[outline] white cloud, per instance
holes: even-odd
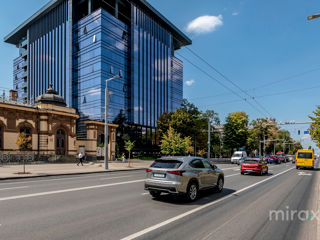
[[[216,30],[217,28],[218,27],[223,25],[223,21],[222,20],[223,18],[221,14],[217,16],[208,16],[210,15],[201,16],[191,21],[188,25],[186,31],[187,29],[187,32],[199,34],[212,32]]]
[[[233,11],[232,16],[236,16],[240,14],[238,12],[234,12]]]
[[[195,80],[189,80],[184,83],[188,86],[189,86],[193,85],[195,82]]]

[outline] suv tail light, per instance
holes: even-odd
[[[177,175],[182,176],[182,175],[184,171],[169,171],[166,173]]]
[[[147,174],[148,172],[152,172],[152,170],[148,169],[146,169]]]

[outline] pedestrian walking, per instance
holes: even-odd
[[[125,162],[125,153],[122,153],[122,162]]]
[[[79,159],[77,160],[79,160],[77,164],[78,167],[81,162],[82,167],[83,165],[83,154],[80,152],[79,151],[78,157]]]

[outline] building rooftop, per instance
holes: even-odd
[[[49,12],[60,3],[64,0],[51,0],[39,10],[10,33],[3,38],[6,43],[17,45],[21,39],[23,39],[27,35],[27,31],[30,26],[43,16]],[[190,45],[192,42],[187,36],[176,27],[166,18],[159,12],[154,8],[145,0],[128,0],[134,3],[146,11],[160,21],[164,26],[168,28],[178,42],[180,47],[186,45]]]

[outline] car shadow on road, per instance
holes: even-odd
[[[213,189],[202,191],[200,191],[197,200],[191,202],[187,200],[186,199],[183,195],[179,195],[163,194],[161,195],[157,198],[153,198],[154,201],[156,201],[173,204],[180,205],[202,205],[215,201],[228,195],[232,194],[237,191],[236,190],[227,188],[223,188],[222,192],[215,192],[217,191]]]

